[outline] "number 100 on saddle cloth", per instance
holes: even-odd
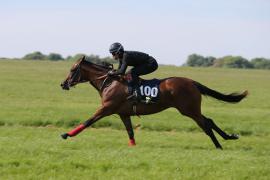
[[[139,94],[141,98],[141,100],[148,104],[149,103],[156,103],[159,99],[160,90],[159,87],[161,81],[158,79],[153,79],[151,80],[141,80],[141,82],[137,91]]]

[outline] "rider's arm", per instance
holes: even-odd
[[[127,63],[124,58],[121,62],[121,65],[119,62],[119,67],[118,70],[113,74],[118,75],[124,75],[127,68]]]
[[[117,70],[119,70],[121,68],[122,64],[122,60],[120,60],[119,63]]]

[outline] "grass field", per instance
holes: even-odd
[[[0,61],[0,169],[0,179],[139,179],[270,179],[270,155],[269,151],[270,123],[270,71],[209,68],[188,68],[168,66],[160,67],[157,72],[144,78],[178,76],[188,77],[219,91],[226,93],[248,89],[251,94],[239,104],[228,104],[204,97],[202,107],[203,113],[211,118],[223,129],[230,133],[240,133],[240,139],[236,141],[224,141],[219,138],[225,150],[221,151],[215,149],[211,141],[197,126],[192,120],[178,114],[176,110],[170,109],[154,115],[144,116],[140,119],[134,116],[133,123],[142,125],[134,132],[138,145],[134,148],[127,147],[127,135],[120,119],[116,116],[111,116],[103,119],[77,137],[64,141],[60,139],[59,135],[88,118],[99,105],[99,95],[89,84],[82,84],[68,92],[61,90],[60,83],[66,75],[72,62],[27,61]]]

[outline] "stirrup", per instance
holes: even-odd
[[[128,95],[127,100],[133,99],[133,98],[137,96],[134,94],[133,94],[129,96]]]
[[[127,100],[134,99],[132,98],[137,99],[138,99],[139,96],[137,91],[135,90],[134,90],[132,95],[128,96],[127,99]]]

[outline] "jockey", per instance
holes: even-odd
[[[128,66],[133,66],[133,67],[127,74],[131,74],[131,78],[129,78],[128,82],[131,86],[133,90],[132,90],[135,96],[136,97],[140,96],[139,95],[137,91],[138,87],[138,80],[140,75],[145,75],[154,72],[158,67],[157,61],[152,57],[145,53],[140,52],[136,51],[125,51],[123,46],[119,43],[117,42],[115,43],[114,43],[110,46],[109,51],[112,55],[114,59],[119,61],[119,65],[117,70],[115,71],[111,71],[107,74],[111,76],[116,75],[124,75]]]

